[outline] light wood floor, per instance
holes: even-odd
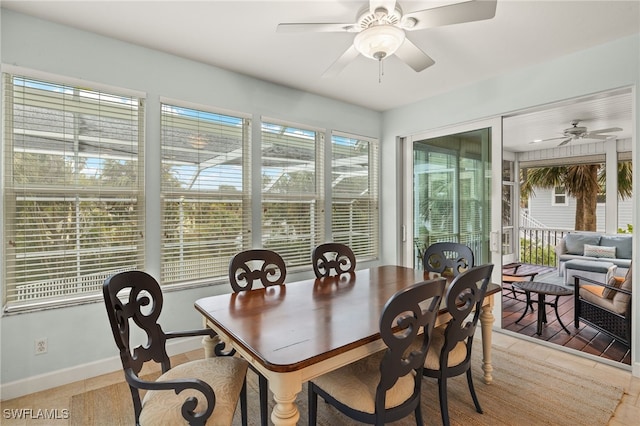
[[[498,332],[493,332],[493,345],[511,351],[515,354],[520,353],[535,354],[541,359],[546,359],[550,362],[592,377],[597,377],[604,383],[610,383],[624,388],[625,392],[612,418],[609,422],[609,426],[626,426],[637,425],[640,418],[640,378],[634,378],[628,371],[577,356]],[[73,383],[56,388],[1,402],[2,414],[0,421],[1,425],[48,425],[61,426],[69,424],[69,420],[41,420],[33,419],[25,420],[7,419],[5,410],[18,409],[58,409],[61,413],[63,409],[69,409],[72,396],[77,394],[123,381],[123,376],[121,370],[113,373]],[[204,356],[203,349],[172,357],[172,364],[176,365],[191,359],[199,359]],[[516,418],[514,423],[519,423]]]

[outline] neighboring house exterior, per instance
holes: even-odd
[[[576,199],[560,192],[556,193],[554,189],[545,189],[537,188],[534,194],[529,198],[528,205],[528,212],[531,217],[543,224],[548,228],[574,230],[575,217]],[[633,199],[618,200],[618,228],[626,229],[628,224],[632,224],[632,215]],[[605,207],[604,203],[598,203],[596,212],[597,224],[597,231],[601,232],[605,232]]]

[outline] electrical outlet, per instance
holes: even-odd
[[[47,338],[41,338],[35,340],[34,351],[35,355],[38,355],[47,353],[48,347],[48,345]]]

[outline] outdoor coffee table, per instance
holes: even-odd
[[[561,296],[568,296],[573,295],[573,290],[567,288],[559,285],[535,281],[521,281],[519,282],[514,282],[513,286],[525,292],[526,298],[526,302],[525,309],[523,313],[516,323],[523,319],[527,312],[532,301],[530,293],[538,293],[537,301],[538,305],[537,326],[537,335],[541,335],[542,331],[543,323],[547,323],[545,304],[553,307],[558,321],[564,330],[570,335],[569,331],[561,321],[558,311],[558,301]],[[556,296],[553,302],[544,300],[546,295]]]

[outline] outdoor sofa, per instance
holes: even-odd
[[[565,276],[567,262],[574,260],[587,261],[589,262],[572,262],[584,265],[590,264],[596,268],[599,262],[612,264],[615,266],[614,271],[614,276],[624,277],[632,262],[632,234],[608,234],[595,232],[577,231],[567,233],[556,246],[555,249],[557,259],[558,275]]]

